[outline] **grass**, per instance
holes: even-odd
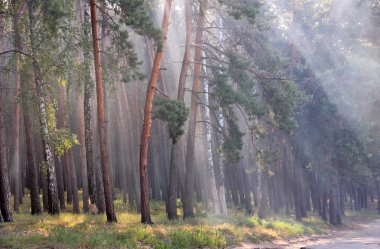
[[[86,214],[75,215],[69,212],[63,212],[58,216],[51,216],[45,213],[39,216],[29,216],[28,202],[22,206],[19,214],[14,215],[15,222],[6,224],[0,224],[0,248],[94,248],[143,248],[166,249],[209,248],[225,248],[243,241],[250,241],[255,243],[274,239],[295,237],[307,234],[315,234],[322,233],[328,228],[327,224],[316,218],[308,218],[299,223],[292,219],[279,216],[275,216],[269,219],[260,219],[256,216],[247,216],[236,210],[229,210],[229,217],[208,216],[201,212],[195,219],[187,221],[180,220],[172,222],[167,220],[163,203],[152,202],[152,218],[155,224],[150,226],[140,224],[140,216],[121,205],[116,205],[118,223],[114,224],[107,223],[104,215],[97,216]]]

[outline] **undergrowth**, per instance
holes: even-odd
[[[67,212],[63,212],[58,216],[51,216],[45,213],[39,216],[29,216],[28,204],[23,204],[19,214],[14,215],[15,222],[6,224],[0,224],[0,247],[11,248],[33,248],[37,247],[58,248],[143,248],[166,249],[209,248],[225,248],[243,241],[249,241],[255,243],[280,238],[298,237],[302,235],[323,233],[328,227],[324,222],[316,218],[308,218],[296,223],[295,219],[278,216],[273,216],[268,219],[260,219],[256,216],[248,216],[235,209],[231,209],[227,217],[210,216],[199,210],[199,215],[194,219],[185,221],[181,219],[174,221],[167,221],[163,203],[153,202],[152,207],[153,221],[157,222],[150,226],[140,224],[140,215],[117,203],[117,211],[118,223],[110,224],[106,222],[104,215],[74,214]],[[71,209],[70,205],[67,210]]]

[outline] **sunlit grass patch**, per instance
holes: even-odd
[[[180,215],[177,221],[167,221],[164,202],[151,202],[153,225],[144,225],[140,223],[140,214],[130,210],[121,201],[116,209],[118,223],[107,223],[105,215],[77,214],[71,213],[70,206],[58,216],[52,216],[45,213],[38,216],[30,216],[28,208],[24,204],[19,214],[14,214],[15,222],[1,225],[0,247],[21,248],[34,248],[54,246],[61,248],[134,248],[168,249],[217,248],[225,248],[243,241],[250,241],[254,243],[271,240],[277,238],[285,238],[310,234],[319,233],[325,229],[326,223],[317,218],[308,218],[299,223],[293,219],[280,216],[275,216],[269,219],[260,219],[256,216],[247,216],[242,210],[234,209],[229,210],[229,215],[225,217],[206,214],[201,205],[197,204],[198,213],[194,219],[184,221]]]

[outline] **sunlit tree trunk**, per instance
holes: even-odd
[[[35,58],[35,46],[36,38],[34,33],[34,29],[36,25],[34,16],[35,6],[35,1],[28,2],[29,14],[29,21],[30,27],[29,32],[31,44],[31,48],[33,60],[34,77],[36,88],[39,113],[40,125],[44,150],[45,163],[47,164],[48,180],[48,212],[51,214],[59,214],[60,210],[59,205],[55,167],[54,159],[50,144],[49,143],[50,136],[48,128],[47,120],[46,105],[43,86],[42,81],[42,74],[38,63]]]
[[[154,94],[156,89],[157,81],[159,73],[161,61],[163,56],[163,48],[165,47],[169,25],[170,12],[172,3],[172,0],[166,0],[163,19],[162,24],[162,43],[160,47],[158,47],[154,60],[153,65],[151,76],[148,87],[145,104],[144,113],[143,129],[142,129],[140,149],[140,177],[141,199],[141,223],[151,224],[152,222],[150,215],[149,193],[148,182],[147,168],[148,156],[147,158],[148,150],[148,141],[150,133],[151,123],[151,114]]]
[[[197,115],[198,109],[198,95],[200,91],[201,75],[202,48],[200,47],[202,43],[203,37],[203,32],[205,24],[205,1],[200,1],[198,22],[197,25],[196,40],[195,40],[197,47],[195,48],[194,61],[194,75],[192,91],[191,100],[189,124],[188,130],[187,143],[186,161],[185,163],[186,167],[185,180],[185,193],[183,207],[184,215],[183,219],[195,217],[194,216],[194,151],[195,140],[196,122]]]
[[[100,58],[100,54],[98,38],[98,26],[96,12],[96,0],[90,0],[91,16],[93,44],[95,63],[96,88],[97,98],[98,120],[100,150],[102,168],[104,191],[106,208],[107,222],[117,222],[113,204],[113,199],[110,179],[109,170],[108,154],[107,149],[106,139],[105,120],[103,92],[103,88],[101,71]]]

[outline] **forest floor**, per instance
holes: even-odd
[[[318,243],[326,238],[338,238],[334,235],[351,229],[361,229],[361,224],[380,217],[373,214],[359,213],[349,213],[348,225],[338,228],[334,228],[314,216],[305,219],[301,222],[297,222],[292,218],[287,218],[283,216],[273,216],[267,219],[259,219],[255,216],[247,216],[241,210],[231,209],[228,217],[220,217],[210,216],[203,213],[200,204],[197,208],[198,214],[195,219],[187,221],[180,220],[172,222],[166,219],[164,203],[152,202],[152,218],[155,224],[150,226],[140,224],[140,215],[123,206],[121,202],[116,201],[115,205],[119,222],[115,224],[106,223],[105,215],[72,214],[70,206],[58,216],[51,216],[45,213],[39,216],[30,216],[29,211],[29,203],[25,202],[22,206],[19,214],[14,214],[14,223],[0,223],[0,248],[33,248],[37,249],[48,248],[54,249],[67,248],[140,248],[175,249],[198,248],[301,248],[299,247],[282,247],[288,245],[300,245],[304,242],[314,242]],[[315,247],[321,249],[326,247]],[[376,223],[380,227],[380,222]]]

